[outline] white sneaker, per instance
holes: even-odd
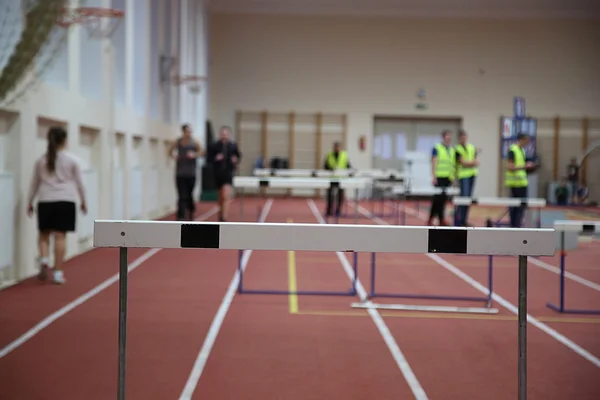
[[[59,284],[63,284],[67,282],[66,281],[64,277],[64,274],[62,270],[58,271],[53,271],[53,283]]]
[[[40,271],[38,275],[38,279],[42,281],[46,281],[48,276],[49,268],[49,263],[47,258],[39,258],[38,263]]]

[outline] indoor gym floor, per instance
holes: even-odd
[[[419,384],[430,399],[459,400],[501,400],[517,398],[517,318],[517,259],[495,258],[494,292],[502,298],[494,302],[498,315],[473,315],[379,311],[383,325],[365,311],[349,308],[358,298],[236,294],[228,308],[227,292],[237,267],[237,251],[131,249],[130,253],[129,307],[127,385],[128,399],[178,399],[186,386],[193,390],[193,399],[227,400],[232,399],[412,399]],[[0,396],[2,400],[110,399],[116,397],[117,361],[118,249],[96,249],[70,260],[66,268],[67,285],[57,286],[32,279],[0,292],[0,372]],[[534,319],[528,329],[528,379],[530,400],[600,399],[600,316],[562,315],[546,308],[546,301],[558,301],[558,256],[529,262],[529,313]],[[473,286],[487,281],[487,257],[378,253],[377,289],[418,293],[481,295]],[[323,290],[347,290],[351,284],[337,253],[255,251],[250,255],[244,281],[247,288]],[[567,269],[581,278],[567,280],[567,305],[573,308],[600,308],[600,262],[600,241],[594,240],[569,253]],[[246,221],[255,217],[257,208],[267,204],[267,222],[319,222],[313,211],[323,211],[323,202],[299,199],[245,199]],[[369,288],[369,254],[359,254],[359,277],[364,287]],[[482,306],[462,303],[375,299],[379,302]],[[198,212],[216,220],[214,204],[201,204]],[[206,337],[218,332],[215,343],[199,355]],[[231,205],[232,222],[240,212],[237,200]],[[406,223],[422,225],[423,221],[411,215]],[[378,219],[361,218],[358,223],[384,223]],[[2,354],[15,339],[18,346],[7,355]],[[221,326],[217,313],[228,309]],[[37,327],[30,338],[22,336],[41,322]],[[339,221],[353,223],[352,218]]]

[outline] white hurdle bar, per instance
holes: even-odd
[[[523,207],[535,209],[537,210],[537,215],[536,224],[538,228],[541,227],[541,210],[546,207],[547,204],[545,199],[541,198],[501,198],[483,197],[479,198],[469,197],[455,197],[453,200],[453,205],[458,206],[468,206],[472,205],[491,206],[495,207],[499,206],[511,208],[514,207]]]
[[[265,177],[269,176],[276,177],[300,177],[304,178],[313,177],[322,177],[326,178],[335,176],[336,177],[359,177],[370,178],[379,180],[402,181],[407,175],[397,170],[389,169],[367,169],[363,170],[349,169],[342,170],[302,169],[254,169],[253,174],[259,177]]]
[[[580,235],[591,235],[600,234],[600,221],[561,220],[554,221],[554,230],[560,234],[560,270],[559,293],[559,304],[547,303],[547,306],[557,312],[568,314],[577,314],[600,315],[600,309],[570,309],[566,308],[565,299],[565,293],[566,287],[565,283],[566,267],[566,257],[567,253],[565,249],[565,234],[568,232]]]
[[[394,212],[396,221],[396,225],[400,224],[400,206],[399,208],[400,199],[402,199],[402,225],[406,225],[406,203],[409,197],[414,197],[418,198],[421,197],[430,197],[444,193],[445,193],[449,196],[453,196],[459,194],[459,189],[456,187],[448,187],[444,188],[436,187],[418,187],[414,188],[401,185],[392,186],[392,192],[394,195]],[[417,201],[417,213],[419,210],[419,204]]]
[[[128,248],[141,248],[215,249],[289,251],[416,253],[490,255],[517,256],[519,265],[518,338],[518,399],[526,400],[527,298],[527,256],[552,256],[555,250],[554,229],[460,228],[407,226],[298,224],[282,223],[220,223],[204,222],[96,220],[94,224],[94,248],[120,248],[119,279],[118,400],[124,400],[125,385],[127,305],[128,291]],[[238,263],[238,272],[243,272],[241,257]]]
[[[369,185],[369,180],[365,178],[297,178],[275,177],[249,177],[234,177],[233,182],[233,188],[240,191],[240,210],[242,219],[244,214],[244,189],[266,188],[287,189],[327,189],[332,188],[346,190],[355,190],[355,207],[354,220],[357,221],[358,217],[358,212],[359,190],[364,189]],[[340,217],[336,216],[336,223]]]

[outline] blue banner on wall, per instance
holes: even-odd
[[[502,120],[501,147],[501,152],[502,158],[506,158],[508,154],[508,150],[511,145],[517,142],[517,135],[520,133],[527,133],[530,137],[530,141],[525,150],[526,152],[526,157],[529,162],[537,159],[537,148],[536,144],[537,130],[537,120],[532,118],[519,119],[508,117],[503,117]]]
[[[514,118],[519,119],[524,119],[525,117],[525,99],[522,97],[515,97],[514,100]]]

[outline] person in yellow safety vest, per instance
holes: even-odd
[[[435,145],[432,150],[432,157],[431,161],[432,169],[432,182],[434,187],[441,188],[446,188],[451,186],[455,178],[455,150],[451,144],[451,137],[452,133],[448,130],[444,130],[441,135],[442,137],[442,142]],[[437,217],[440,225],[444,226],[448,225],[445,219],[445,208],[448,198],[445,190],[439,194],[435,194],[432,199],[428,224],[433,225],[433,219]]]
[[[510,189],[510,198],[517,198],[526,199],[528,195],[528,184],[527,169],[535,169],[536,163],[526,161],[526,155],[525,148],[529,142],[529,135],[520,132],[517,136],[517,143],[510,146],[507,157],[507,162],[505,174],[505,186]],[[524,206],[509,207],[510,226],[518,229],[521,225],[525,208]]]
[[[464,130],[460,130],[458,134],[459,143],[455,148],[456,175],[461,197],[471,197],[473,193],[475,183],[478,172],[479,161],[477,158],[480,151],[472,144],[467,142],[467,134]],[[467,226],[469,206],[459,206],[455,208],[454,219],[454,226]]]
[[[341,170],[350,169],[351,167],[347,153],[341,149],[341,145],[339,142],[335,142],[333,146],[333,150],[326,156],[324,164],[324,169],[329,170]],[[326,216],[331,216],[333,200],[333,191],[331,187],[327,189],[327,201]],[[337,189],[337,200],[336,215],[339,216],[344,196],[344,191],[340,188]]]

